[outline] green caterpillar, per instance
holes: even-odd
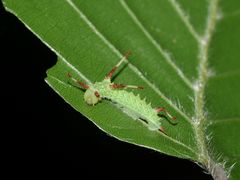
[[[126,113],[133,118],[141,120],[146,126],[147,124],[148,129],[154,131],[158,130],[164,133],[166,133],[161,125],[161,120],[165,119],[162,115],[166,116],[173,120],[177,119],[171,116],[163,107],[156,108],[152,108],[151,105],[146,103],[145,99],[141,99],[139,95],[135,95],[134,93],[123,90],[127,88],[132,88],[143,89],[143,87],[139,86],[126,85],[120,84],[116,84],[110,81],[112,77],[118,67],[126,60],[130,53],[129,51],[118,63],[117,65],[113,67],[111,71],[106,75],[102,82],[95,82],[94,84],[90,85],[83,83],[72,77],[70,73],[68,73],[68,77],[72,79],[76,83],[83,89],[86,90],[84,94],[84,101],[89,105],[94,105],[103,99],[109,100],[114,103],[119,107]],[[160,112],[165,113],[159,115]]]

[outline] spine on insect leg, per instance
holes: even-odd
[[[139,119],[145,120],[143,121],[146,122],[147,127],[151,130],[158,130],[161,126],[160,118],[158,116],[156,110],[151,107],[151,105],[146,103],[145,99],[141,99],[139,95],[136,95],[131,92],[128,92],[124,90],[103,90],[103,91],[99,93],[105,98],[110,100],[118,104],[119,108],[120,107],[132,117],[136,117],[134,118]]]

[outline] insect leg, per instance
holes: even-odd
[[[176,120],[176,117],[175,117],[170,114],[169,113],[164,107],[159,107],[155,109],[157,113],[162,112],[164,112],[166,115],[168,117],[172,120]]]
[[[141,86],[128,85],[120,84],[111,84],[110,86],[114,89],[118,89],[123,88],[124,89],[128,88],[137,89],[143,89],[143,87]]]
[[[84,89],[88,89],[90,87],[88,85],[82,82],[81,82],[73,77],[72,76],[69,72],[68,72],[67,76],[74,82],[79,85],[80,85],[80,87]]]
[[[124,60],[128,58],[128,56],[132,53],[130,51],[126,53],[123,57],[111,70],[106,76],[105,79],[111,79],[113,75],[116,70],[122,63],[123,61],[124,63]]]

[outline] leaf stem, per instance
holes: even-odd
[[[205,96],[204,91],[207,83],[208,77],[208,55],[209,47],[216,24],[217,16],[218,4],[218,0],[211,0],[209,7],[209,16],[208,14],[206,29],[199,46],[199,60],[200,58],[199,67],[199,77],[195,87],[195,114],[196,114],[194,126],[195,131],[196,135],[197,143],[199,150],[199,160],[211,174],[215,180],[226,180],[227,178],[226,173],[221,165],[217,163],[211,158],[207,148],[205,129],[207,123],[205,122],[206,118],[206,114],[204,110],[204,105],[205,103],[204,98]]]

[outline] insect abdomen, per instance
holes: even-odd
[[[150,104],[147,104],[145,100],[140,98],[140,96],[138,95],[133,94],[132,92],[128,92],[124,90],[108,90],[107,93],[105,89],[105,92],[100,92],[100,93],[104,99],[105,98],[117,103],[118,106],[123,109],[124,113],[125,112],[132,117],[135,117],[135,119],[141,119],[148,124],[147,125],[150,130],[158,130],[161,124],[160,119],[157,114],[155,110],[152,108]]]

